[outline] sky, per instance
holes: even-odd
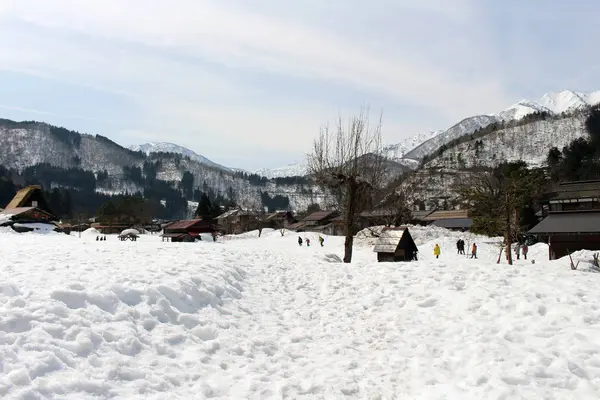
[[[586,0],[568,2],[467,0],[305,0],[293,2],[269,0],[0,0],[0,117],[21,120],[38,120],[86,133],[104,135],[125,146],[153,141],[172,142],[189,148],[223,165],[251,170],[276,167],[304,160],[320,127],[340,117],[348,118],[367,106],[373,118],[382,115],[384,143],[393,144],[418,133],[448,128],[463,118],[477,114],[498,112],[523,99],[537,99],[546,93],[566,89],[585,91],[599,90],[600,53],[596,51],[600,28],[595,17],[600,14],[600,2]]]

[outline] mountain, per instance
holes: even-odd
[[[468,135],[493,124],[499,124],[522,120],[529,115],[543,113],[551,115],[558,115],[583,109],[600,103],[600,91],[586,93],[563,90],[564,91],[549,93],[544,95],[536,101],[522,100],[500,112],[486,115],[478,115],[466,118],[447,129],[416,134],[398,143],[389,145],[383,148],[383,152],[386,157],[412,169],[417,169],[422,160],[431,155],[443,147],[463,136]],[[306,174],[306,167],[303,162],[272,169],[262,169],[255,171],[256,174],[270,178],[275,177],[296,176]]]
[[[427,208],[439,207],[443,201],[457,199],[455,185],[459,184],[474,171],[479,171],[486,168],[492,168],[505,161],[524,161],[530,166],[535,167],[544,166],[549,150],[553,147],[561,149],[576,139],[587,135],[585,124],[588,115],[589,105],[580,106],[575,103],[563,103],[565,107],[558,107],[553,110],[569,110],[556,113],[537,114],[521,121],[511,121],[486,128],[473,134],[467,134],[448,144],[447,148],[438,150],[428,156],[420,167],[402,183],[401,187],[410,199],[426,201]]]
[[[184,155],[202,164],[215,168],[231,172],[231,169],[214,162],[207,158],[187,148],[168,142],[149,142],[141,145],[133,145],[128,147],[130,150],[142,152],[148,155],[152,153],[172,153]]]
[[[520,120],[532,114],[539,113],[547,113],[553,115],[558,115],[583,109],[600,103],[600,91],[585,93],[566,90],[546,94],[536,101],[522,100],[497,114],[481,115],[475,116],[464,119],[457,124],[429,139],[405,154],[403,159],[407,165],[411,162],[419,161],[435,152],[443,146],[463,136],[471,134],[480,129],[495,123],[503,123]]]
[[[99,181],[94,183],[96,192],[108,194],[146,192],[149,188],[146,183],[149,177],[160,181],[163,189],[166,184],[176,190],[181,188],[185,176],[192,176],[191,189],[214,193],[234,200],[241,206],[260,209],[265,202],[284,204],[287,197],[291,210],[302,210],[315,202],[323,206],[329,201],[316,186],[305,178],[278,180],[269,180],[243,172],[230,170],[188,150],[178,146],[158,144],[142,147],[137,151],[123,147],[104,136],[84,134],[36,121],[18,122],[0,119],[0,166],[22,173],[33,168],[44,174],[44,181],[48,181],[48,170],[53,174],[69,175],[69,171],[76,169],[91,172]],[[62,182],[52,181],[51,185],[64,186]],[[31,176],[36,171],[28,171]],[[63,170],[57,173],[56,168]],[[47,165],[40,169],[41,164]]]

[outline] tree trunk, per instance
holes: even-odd
[[[509,266],[513,264],[511,249],[512,228],[511,219],[512,208],[509,206],[508,195],[506,197],[506,239],[505,237],[506,243],[506,255]]]
[[[343,259],[344,263],[351,263],[353,246],[354,228],[356,214],[358,189],[357,184],[354,180],[350,180],[347,187],[348,193],[347,207],[345,215],[345,234],[344,257]]]
[[[354,239],[352,235],[347,235],[345,239],[344,250],[345,251],[344,256],[343,262],[346,263],[350,263],[352,258],[353,240]]]

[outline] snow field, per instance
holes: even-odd
[[[531,246],[530,255],[537,263],[521,260],[515,265],[497,264],[497,240],[473,236],[479,246],[479,260],[470,260],[456,254],[455,242],[461,235],[441,229],[412,227],[411,232],[420,249],[419,263],[376,263],[369,238],[359,235],[352,265],[340,263],[344,238],[327,237],[323,249],[312,236],[310,248],[298,246],[295,233],[274,231],[252,232],[230,240],[190,244],[162,243],[157,236],[142,235],[137,242],[119,242],[113,235],[105,242],[96,242],[92,233],[79,238],[56,234],[0,234],[0,397],[82,399],[126,398],[237,399],[299,398],[414,399],[589,399],[600,396],[600,296],[597,290],[599,276],[589,268],[590,252],[577,252],[573,259],[582,261],[579,271],[570,271],[568,260],[548,262],[546,245]],[[431,253],[436,242],[443,248],[439,261]]]

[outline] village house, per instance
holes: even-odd
[[[469,231],[472,224],[472,219],[468,215],[468,210],[440,210],[432,212],[422,219],[431,225],[457,231]]]
[[[298,232],[313,232],[322,233],[328,235],[336,235],[340,234],[339,229],[341,220],[343,227],[343,220],[340,219],[340,213],[336,211],[317,211],[307,216],[298,222],[289,226],[289,229]]]
[[[186,220],[176,221],[171,223],[165,227],[161,236],[163,241],[180,242],[193,242],[198,239],[200,239],[200,234],[207,233],[213,234],[215,231],[213,225],[210,221],[199,219],[195,219],[193,220]]]
[[[297,222],[293,215],[292,211],[278,211],[267,215],[264,221],[264,227],[266,227],[274,229],[278,229],[287,228],[291,225]]]
[[[377,258],[378,262],[391,262],[410,261],[417,260],[418,249],[407,227],[400,227],[396,228],[386,227],[382,231],[377,241],[373,251],[377,253]]]
[[[46,223],[55,225],[55,223],[58,219],[49,208],[42,191],[41,186],[35,185],[30,185],[19,190],[11,201],[0,214],[5,217],[0,219],[6,221],[24,223]]]
[[[218,226],[218,230],[227,234],[238,234],[249,231],[254,229],[258,229],[260,224],[257,213],[251,211],[239,209],[230,210],[215,218]]]
[[[537,236],[543,241],[547,242],[549,246],[549,260],[561,258],[581,249],[600,250],[600,180],[585,181],[565,182],[557,185],[544,195],[540,202],[543,220],[528,232]]]

